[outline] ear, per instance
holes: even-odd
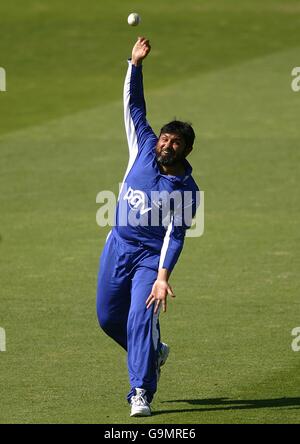
[[[193,146],[189,147],[186,147],[185,150],[185,157],[187,157],[193,149]]]

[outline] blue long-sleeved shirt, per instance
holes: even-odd
[[[129,162],[120,191],[116,211],[115,229],[120,237],[128,241],[137,242],[141,245],[160,253],[159,268],[166,268],[171,272],[177,262],[183,246],[186,230],[191,224],[199,202],[199,190],[191,175],[192,168],[186,159],[184,163],[185,169],[185,176],[173,176],[160,173],[156,158],[155,149],[158,139],[146,119],[146,107],[143,88],[142,66],[135,67],[129,59],[127,73],[124,86],[124,118],[129,150]]]

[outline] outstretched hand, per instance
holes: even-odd
[[[152,289],[152,290],[146,301],[146,305],[147,309],[151,307],[152,304],[155,304],[154,309],[154,314],[157,314],[158,311],[161,304],[162,304],[163,312],[166,312],[167,304],[167,296],[169,295],[174,298],[175,296],[171,287],[168,283],[167,281],[158,279],[154,282]]]
[[[149,40],[144,37],[138,37],[138,39],[134,46],[132,50],[132,64],[136,65],[136,66],[140,65],[150,52],[151,48],[149,41]]]

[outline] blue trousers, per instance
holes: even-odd
[[[106,333],[127,351],[128,370],[131,389],[127,397],[128,401],[135,393],[135,388],[142,388],[147,390],[147,398],[150,403],[157,388],[157,354],[161,346],[158,314],[154,316],[154,303],[148,310],[145,303],[151,291],[153,284],[157,277],[159,261],[159,253],[147,249],[139,242],[131,243],[119,237],[114,228],[109,235],[100,258],[100,266],[98,275],[97,296],[97,313],[100,326]]]

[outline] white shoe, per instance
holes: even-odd
[[[170,351],[170,347],[166,344],[164,343],[162,343],[161,348],[158,355],[157,364],[157,381],[159,381],[161,372],[161,368],[166,362]]]
[[[136,388],[136,395],[131,397],[131,412],[130,416],[135,417],[140,416],[151,416],[151,410],[150,405],[147,401],[146,396],[145,397],[146,390],[140,388]]]

